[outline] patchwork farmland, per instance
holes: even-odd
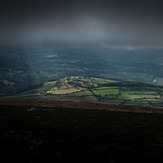
[[[156,86],[149,84],[142,83],[129,81],[123,81],[112,79],[107,79],[95,77],[72,76],[70,77],[66,77],[58,80],[54,80],[46,82],[27,91],[22,93],[15,97],[29,98],[28,97],[50,100],[61,100],[63,99],[71,101],[72,100],[81,101],[86,98],[90,100],[98,101],[107,102],[120,105],[132,105],[158,107],[162,107],[163,105],[163,87]]]

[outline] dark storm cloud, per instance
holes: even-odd
[[[39,0],[31,1],[19,1],[1,1],[0,8],[0,44],[36,45],[65,46],[102,46],[106,47],[113,46],[134,46],[140,47],[163,46],[163,21],[162,17],[163,13],[161,1],[153,0],[135,0],[131,1],[123,0],[93,0],[89,1],[79,0],[55,0],[51,1],[49,0],[43,1]]]

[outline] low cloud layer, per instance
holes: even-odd
[[[3,45],[39,45],[43,46],[80,47],[90,46],[97,47],[125,46],[146,47],[163,47],[163,21],[162,17],[163,13],[162,6],[162,2],[158,0],[142,0],[126,1],[114,0],[106,1],[108,0],[76,1],[72,0],[68,1],[64,0],[56,1],[22,1],[15,0],[17,1],[10,2],[2,1],[0,6],[0,44]]]

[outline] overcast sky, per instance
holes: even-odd
[[[22,1],[14,0],[1,0],[0,5],[0,45],[31,45],[71,47],[86,47],[139,47],[163,47],[163,2],[160,0],[50,0],[42,1],[44,0],[20,0]]]

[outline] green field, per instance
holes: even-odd
[[[100,88],[95,88],[91,90],[93,91],[95,95],[99,95],[103,97],[107,96],[105,95],[110,96],[117,96],[119,91],[119,88],[117,87],[98,87]]]
[[[108,87],[104,89],[99,88],[97,89],[93,89],[94,94],[101,96],[98,98],[102,101],[109,101],[107,102],[129,105],[133,105],[150,106],[162,106],[163,102],[160,95],[163,91],[160,87],[159,91],[158,88],[156,89],[148,87],[136,86],[127,87],[129,86],[123,87],[125,86],[120,86],[116,88]]]

